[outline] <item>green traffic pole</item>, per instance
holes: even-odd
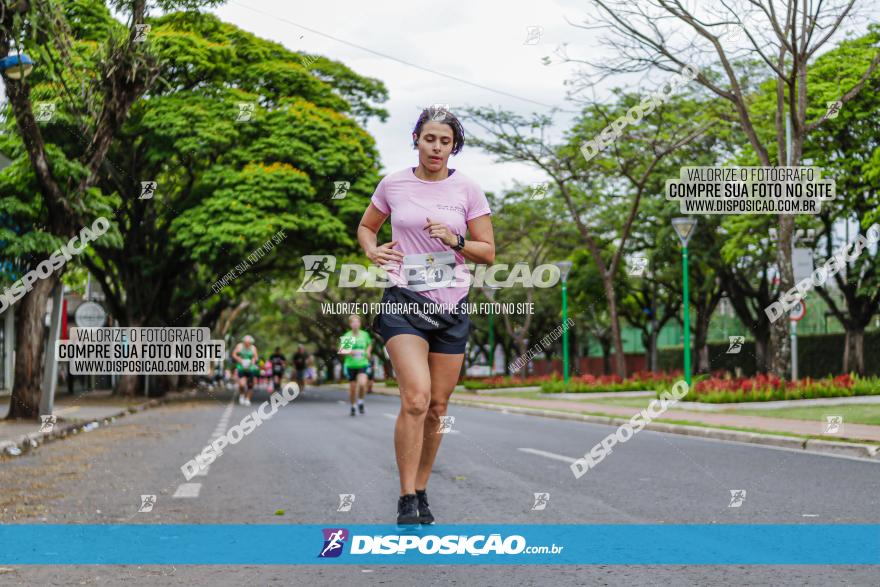
[[[567,384],[569,379],[569,363],[568,340],[567,313],[567,290],[566,281],[562,281],[562,308],[563,330],[563,365],[564,383]]]
[[[684,336],[684,365],[685,379],[689,389],[691,386],[691,365],[690,342],[689,296],[688,259],[688,247],[683,245],[682,250],[683,276],[683,295],[684,299],[683,310]]]
[[[494,374],[494,350],[495,346],[494,337],[494,327],[492,307],[490,302],[489,309],[488,319],[489,323],[489,356],[490,376]]]

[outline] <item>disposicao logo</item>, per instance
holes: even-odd
[[[347,529],[339,528],[322,529],[324,537],[323,548],[318,557],[323,558],[339,557],[343,551],[344,543],[349,538],[349,533]]]

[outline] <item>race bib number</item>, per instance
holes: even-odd
[[[405,255],[403,265],[403,275],[408,289],[418,292],[439,289],[451,286],[454,282],[455,258],[453,251],[445,251],[432,253]]]
[[[352,357],[355,358],[359,358],[363,357],[365,353],[364,350],[360,349],[353,349],[352,352]]]
[[[249,359],[242,359],[241,363],[243,367],[247,368],[248,367],[251,365],[251,360]]]

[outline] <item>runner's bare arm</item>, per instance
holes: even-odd
[[[358,241],[368,258],[375,264],[380,266],[389,263],[403,263],[403,254],[399,251],[393,249],[397,242],[393,241],[377,247],[377,233],[388,216],[379,211],[371,202],[366,210],[360,222],[357,233]]]
[[[465,240],[464,248],[460,251],[465,258],[478,264],[492,264],[495,260],[495,250],[494,235],[490,214],[486,214],[475,218],[467,223],[468,229],[468,233],[472,240]]]

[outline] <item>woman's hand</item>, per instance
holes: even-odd
[[[445,244],[450,247],[455,246],[458,242],[458,236],[450,230],[447,225],[439,222],[433,222],[430,218],[426,218],[426,223],[422,228],[429,230],[429,236],[440,239]]]
[[[366,252],[367,257],[377,266],[382,266],[391,263],[402,263],[403,259],[403,254],[399,251],[395,250],[392,248],[398,244],[396,240],[391,242],[375,247]]]

